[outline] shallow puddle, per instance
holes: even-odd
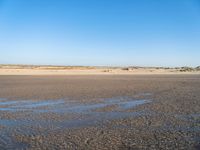
[[[9,101],[3,100],[5,101],[0,101],[0,111],[13,111],[15,112],[20,111],[33,110],[34,112],[34,108],[45,107],[50,107],[55,106],[60,104],[64,104],[64,100],[55,100],[39,101],[26,100],[16,101]]]
[[[98,119],[116,119],[125,117],[129,117],[133,116],[139,113],[131,112],[126,112],[126,110],[130,109],[139,105],[152,102],[150,101],[152,100],[132,100],[129,98],[117,97],[119,98],[113,98],[101,100],[100,101],[99,103],[82,103],[75,101],[70,101],[70,102],[63,100],[54,100],[34,101],[30,100],[24,101],[26,100],[18,101],[5,101],[5,100],[0,102],[0,111],[13,113],[13,116],[16,116],[15,112],[30,113],[30,118],[22,118],[23,120],[20,121],[22,124],[24,119],[24,122],[25,124],[27,119],[31,120],[31,117],[32,117],[34,121],[34,116],[38,115],[42,115],[43,113],[54,112],[52,113],[63,114],[79,114],[91,117],[92,119],[96,119],[98,116]],[[0,121],[0,125],[2,124],[8,126],[13,124],[17,125],[18,123],[14,120],[5,120],[1,119]],[[113,109],[106,111],[94,111],[97,109],[106,108],[104,107],[115,106],[113,105],[118,106],[114,109]]]
[[[120,110],[124,110],[132,108],[136,106],[151,102],[150,100],[132,100],[129,98],[123,99],[123,97],[119,97],[121,98],[114,98],[106,99],[97,103],[82,103],[75,101],[71,101],[69,102],[65,100],[49,100],[35,101],[31,100],[13,101],[7,101],[9,100],[0,101],[0,111],[14,111],[12,112],[25,111],[47,112],[68,113],[83,113],[97,109],[109,106],[116,105],[118,106]]]
[[[143,112],[127,112],[126,110],[130,109],[139,105],[152,102],[149,100],[133,100],[127,97],[118,97],[114,98],[102,99],[98,102],[92,103],[82,103],[77,101],[57,100],[51,100],[35,101],[31,100],[11,101],[3,99],[0,103],[0,112],[5,112],[3,113],[7,115],[6,119],[1,117],[0,122],[0,126],[12,129],[19,127],[22,128],[26,127],[30,128],[39,126],[47,128],[49,126],[54,127],[52,126],[63,128],[74,128],[86,126],[96,125],[99,123],[101,123],[115,119],[120,119],[142,115],[146,114]],[[63,119],[55,121],[54,118],[48,113],[56,113],[57,116],[65,114],[67,116],[74,115],[79,117],[74,117],[74,119]],[[113,106],[116,105],[115,109],[109,109],[106,111],[97,111],[95,110],[103,108]],[[18,113],[22,113],[25,117],[19,116]],[[47,120],[46,115],[50,116]],[[36,118],[39,116],[40,119]],[[81,114],[81,119],[79,116]]]
[[[9,135],[16,134],[28,134],[32,135],[37,133],[38,128],[42,129],[46,133],[51,132],[57,130],[61,130],[64,128],[75,128],[92,126],[101,125],[106,122],[115,119],[121,119],[129,117],[133,117],[147,114],[144,111],[140,112],[135,112],[127,111],[139,105],[145,104],[151,102],[151,100],[135,100],[128,97],[114,97],[116,98],[99,99],[99,101],[94,101],[93,103],[89,103],[77,101],[70,101],[62,99],[56,100],[45,100],[41,101],[25,100],[19,100],[15,101],[3,99],[0,99],[0,127],[2,127],[0,131],[0,139],[9,139]],[[56,114],[56,116],[60,116],[64,115],[68,116],[73,115],[73,117],[69,119],[65,118],[59,119],[59,117],[55,119],[51,114],[52,113]],[[109,107],[113,108],[111,109],[105,110],[97,111],[97,109],[103,109]],[[24,114],[21,117],[20,114]],[[112,106],[116,106],[117,107],[112,107]],[[48,118],[45,116],[48,115]]]
[[[137,100],[135,101],[131,101],[123,102],[119,102],[118,105],[123,109],[129,109],[134,107],[140,105],[147,103],[151,102],[149,101],[151,100]]]

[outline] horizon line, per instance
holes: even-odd
[[[182,65],[184,66],[172,66],[174,67],[170,66],[155,66],[151,65],[153,66],[137,65],[61,65],[47,64],[49,65],[45,64],[6,64],[2,63],[1,65],[0,63],[0,66],[28,66],[26,67],[31,66],[42,67],[40,66],[49,67],[47,66],[56,67],[97,67],[102,68],[100,67],[104,68],[103,67],[107,68],[111,67],[112,68],[123,68],[130,67],[145,68],[180,68],[185,67],[196,68],[200,67],[200,65],[196,66]]]

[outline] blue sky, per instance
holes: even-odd
[[[38,65],[42,64],[47,65],[76,65],[117,66],[127,66],[131,65],[136,66],[200,66],[200,0],[0,0],[0,64],[34,64]]]

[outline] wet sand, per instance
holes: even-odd
[[[200,75],[113,75],[55,76],[41,76],[0,76],[0,149],[98,149],[200,149]]]

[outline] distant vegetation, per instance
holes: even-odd
[[[172,72],[175,71],[185,72],[189,72],[200,71],[200,66],[196,67],[196,68],[185,66],[183,67],[174,67],[176,68],[168,67],[125,67],[121,68],[121,70],[128,71],[134,70],[137,69],[153,69],[160,70],[158,69],[168,70],[172,70]]]
[[[131,70],[130,69],[130,68],[125,67],[127,68],[122,68],[122,70],[127,71]]]
[[[189,67],[185,66],[187,67],[181,67],[180,70],[182,72],[190,72],[195,71],[195,68]]]
[[[4,65],[6,64],[2,65],[0,63],[0,69],[34,69],[41,70],[39,69],[43,70],[41,69],[48,70],[68,70],[79,69],[83,70],[92,69],[103,69],[103,72],[112,72],[112,70],[119,69],[123,71],[133,71],[138,69],[151,70],[149,71],[162,70],[169,70],[171,72],[191,72],[200,71],[200,66],[194,67],[196,68],[186,66],[182,67],[173,67],[175,68],[169,67],[141,67],[137,66],[119,67],[113,67],[101,66],[103,67],[97,66],[62,66],[44,65]]]
[[[196,70],[200,71],[200,66],[199,66],[195,68]]]

